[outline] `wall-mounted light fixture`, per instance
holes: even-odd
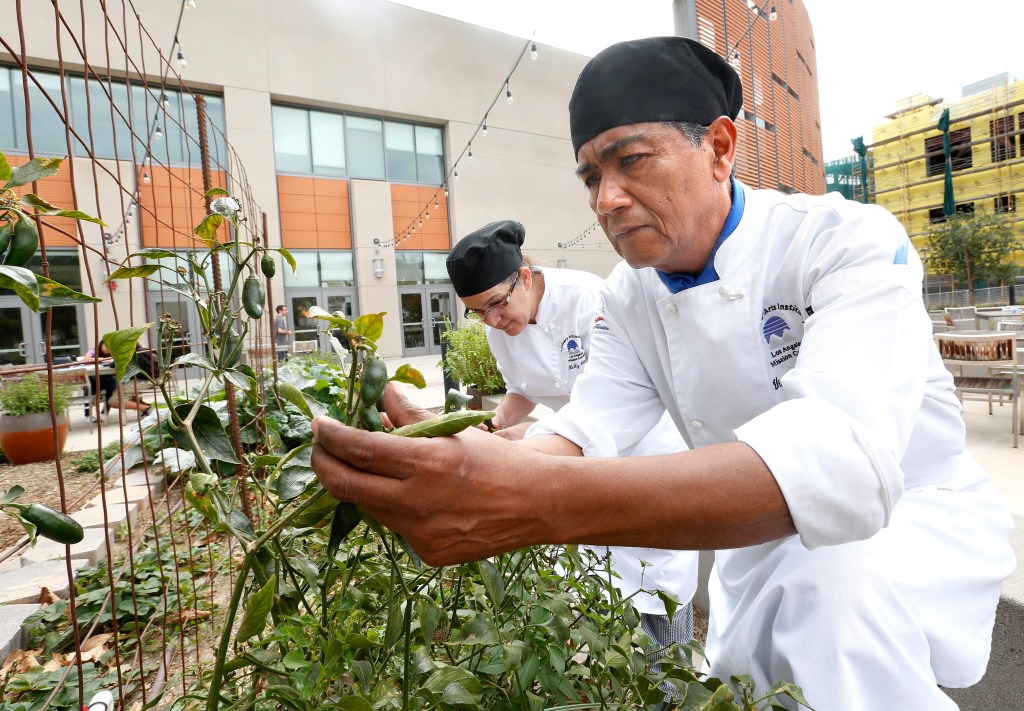
[[[563,269],[567,268],[567,260],[565,259],[558,259],[557,262],[557,266],[559,269]]]
[[[384,266],[383,259],[380,255],[380,249],[374,249],[373,271],[375,278],[383,278],[384,274]]]

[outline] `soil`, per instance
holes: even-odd
[[[62,509],[59,483],[55,460],[14,466],[9,464],[0,465],[0,491],[8,490],[15,485],[21,485],[26,492],[18,499],[18,503],[40,503],[58,511]],[[79,511],[85,502],[99,491],[98,476],[94,473],[81,474],[75,471],[68,456],[64,456],[61,461],[64,491],[68,512]],[[5,550],[25,538],[25,533],[20,523],[12,516],[0,513],[0,559]]]

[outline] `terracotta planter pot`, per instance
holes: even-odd
[[[15,416],[4,414],[0,417],[0,447],[11,464],[16,465],[34,462],[55,460],[62,452],[66,441],[69,427],[65,413],[57,415],[57,426],[59,449],[55,452],[51,416],[49,412]]]

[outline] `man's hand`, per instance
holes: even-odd
[[[521,440],[524,438],[526,432],[533,423],[534,422],[521,422],[517,424],[503,429],[496,429],[494,434],[504,439],[512,441]]]
[[[312,423],[317,444],[312,453],[312,466],[322,484],[335,498],[361,505],[381,523],[402,535],[427,564],[439,565],[476,560],[514,549],[543,542],[544,514],[539,505],[530,503],[553,495],[547,488],[554,483],[532,475],[544,455],[488,435],[472,428],[456,436],[429,439],[409,438],[349,428],[330,418],[318,417]],[[386,390],[385,402],[402,395],[393,390],[390,399]]]

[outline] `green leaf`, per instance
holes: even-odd
[[[156,259],[177,258],[183,261],[188,261],[185,257],[174,251],[162,248],[144,248],[131,254],[128,258],[135,258],[140,257],[148,259]]]
[[[60,209],[54,206],[38,196],[32,193],[27,193],[21,197],[20,201],[22,205],[28,206],[47,213],[56,211]]]
[[[669,620],[673,619],[676,611],[681,605],[681,604],[677,596],[672,593],[659,589],[655,592],[664,605],[666,610],[666,614]]]
[[[228,517],[228,522],[231,529],[237,536],[247,541],[252,542],[256,540],[256,536],[251,522],[247,516],[241,511],[237,509],[232,509]]]
[[[89,303],[99,303],[102,299],[80,293],[64,285],[37,274],[36,279],[39,289],[39,312],[56,306],[75,305]]]
[[[364,314],[360,316],[355,320],[354,325],[355,331],[365,338],[374,341],[378,340],[383,333],[385,312],[370,314]]]
[[[165,267],[157,264],[146,264],[142,265],[129,267],[120,267],[110,274],[103,282],[108,283],[116,279],[124,279],[140,277],[147,277]]]
[[[388,612],[387,624],[385,629],[384,642],[385,646],[390,648],[397,644],[403,635],[403,612],[402,605],[397,596],[391,602]]]
[[[365,698],[358,696],[343,696],[336,706],[341,711],[373,711],[373,706]]]
[[[293,273],[297,272],[297,264],[294,258],[288,250],[284,248],[275,248],[270,251],[275,251],[281,254],[287,263],[292,267]]]
[[[421,630],[426,644],[431,645],[434,633],[439,623],[442,611],[438,605],[432,598],[424,597],[419,600],[417,604],[417,613]]]
[[[268,467],[275,467],[281,459],[281,457],[276,455],[261,455],[254,458],[252,464],[252,468],[256,469]]]
[[[779,695],[787,695],[795,701],[804,706],[811,708],[804,695],[801,687],[793,683],[782,681],[772,686],[769,692],[768,696]]]
[[[411,384],[419,389],[426,388],[426,383],[425,379],[420,371],[408,364],[403,364],[398,367],[396,371],[388,380]]]
[[[319,582],[319,570],[307,557],[291,555],[288,559],[289,564],[293,566],[307,583],[311,589],[317,589]]]
[[[209,248],[213,247],[217,241],[217,231],[224,219],[220,214],[208,214],[202,221],[193,231]]]
[[[459,628],[457,633],[450,638],[450,643],[474,645],[488,645],[497,644],[499,640],[498,634],[493,619],[490,615],[481,613],[474,616]],[[559,642],[564,643],[564,639]]]
[[[194,366],[211,371],[217,371],[216,365],[207,358],[195,353],[185,353],[174,363],[179,366]]]
[[[310,483],[316,480],[316,476],[311,468],[301,467],[290,467],[283,470],[276,481],[276,490],[281,501],[289,501],[299,496],[306,490]]]
[[[243,642],[261,633],[265,628],[268,615],[272,607],[276,588],[276,575],[274,573],[263,587],[248,597],[244,613],[235,637],[235,642]]]
[[[463,409],[473,398],[472,396],[461,392],[460,390],[452,388],[446,394],[443,414],[447,414],[453,412]]]
[[[446,689],[453,684],[457,684],[473,694],[479,693],[481,689],[480,681],[470,672],[462,667],[444,666],[433,673],[424,684],[424,688],[436,694],[443,694]]]
[[[5,156],[0,152],[0,180],[4,181],[8,181],[11,176],[11,167]]]
[[[484,559],[477,563],[482,580],[489,596],[495,612],[500,608],[504,600],[505,594],[505,590],[502,575],[491,561]]]
[[[78,210],[67,210],[59,209],[52,213],[52,216],[61,217],[66,217],[71,219],[85,221],[104,226],[109,226],[104,221]]]
[[[238,464],[232,445],[216,411],[206,405],[200,405],[192,425],[196,441],[201,451],[196,454],[204,454],[207,458],[234,464]],[[179,447],[191,450],[191,446],[184,432],[179,430],[172,430],[171,435]],[[174,408],[177,415],[183,419],[187,417],[192,408],[192,402],[179,405]]]
[[[245,391],[256,391],[258,387],[256,380],[242,373],[234,371],[223,371],[224,378],[233,383],[236,388]]]
[[[216,187],[208,190],[204,193],[204,198],[207,198],[219,196],[225,196],[229,195],[228,191],[222,188]]]
[[[313,416],[310,406],[302,395],[301,391],[292,384],[284,382],[279,382],[277,386],[279,394],[289,402],[294,405],[304,414],[312,420]]]
[[[0,288],[6,288],[12,290],[32,311],[36,312],[40,311],[39,288],[35,274],[26,268],[4,265],[0,265]]]
[[[6,189],[18,187],[56,174],[63,160],[59,158],[34,158],[26,163],[13,169],[4,187]]]
[[[0,505],[8,504],[14,501],[24,493],[24,488],[19,485],[13,485],[9,490],[0,491]]]
[[[115,364],[116,376],[119,381],[124,377],[126,370],[134,357],[139,339],[154,323],[150,322],[137,326],[119,330],[105,334],[102,339],[111,353]]]
[[[340,502],[334,512],[327,551],[329,560],[333,560],[341,544],[351,531],[358,525],[362,518],[356,506],[348,502]]]

